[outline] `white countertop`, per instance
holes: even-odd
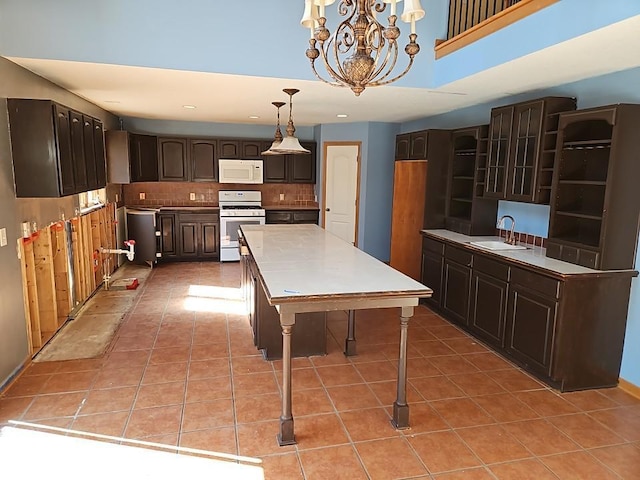
[[[273,305],[294,301],[300,297],[311,298],[346,298],[378,296],[399,297],[429,297],[432,292],[429,288],[360,250],[316,225],[302,224],[274,225],[242,225],[241,229],[263,280],[267,296]]]
[[[536,247],[528,245],[526,250],[493,250],[493,251],[478,247],[470,244],[470,242],[487,241],[499,241],[503,243],[504,239],[496,236],[468,236],[454,232],[442,229],[435,229],[431,230],[422,230],[422,232],[434,237],[449,241],[485,254],[494,255],[525,264],[531,265],[550,272],[563,275],[606,274],[610,274],[615,271],[604,271],[591,269],[570,263],[546,257],[546,249],[541,247]]]

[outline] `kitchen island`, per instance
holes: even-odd
[[[347,243],[316,225],[289,225],[244,225],[240,227],[251,257],[257,268],[260,282],[270,305],[275,306],[279,313],[282,332],[283,374],[283,394],[278,441],[281,446],[295,444],[294,425],[291,404],[291,336],[297,313],[400,307],[400,338],[397,389],[397,397],[393,407],[393,425],[399,429],[409,428],[409,408],[406,401],[406,354],[408,322],[420,298],[431,297],[432,290]]]

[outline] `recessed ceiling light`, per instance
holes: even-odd
[[[261,117],[257,115],[251,115],[247,118],[254,119],[258,119]]]
[[[196,106],[194,105],[183,105],[183,108],[188,109],[196,109]]]
[[[120,104],[121,102],[117,100],[105,100],[105,103],[116,104]]]
[[[349,116],[346,114],[337,114],[337,116],[336,114],[337,118],[346,118]]]

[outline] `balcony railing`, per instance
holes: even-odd
[[[450,0],[449,17],[447,39],[436,46],[436,59],[441,57],[511,24],[560,0]]]

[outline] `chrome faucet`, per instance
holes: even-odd
[[[515,220],[512,216],[508,215],[503,215],[498,221],[497,228],[504,229],[504,223],[505,219],[511,219],[511,226],[510,230],[506,233],[505,243],[512,245],[515,245],[516,243],[514,231],[515,227]]]

